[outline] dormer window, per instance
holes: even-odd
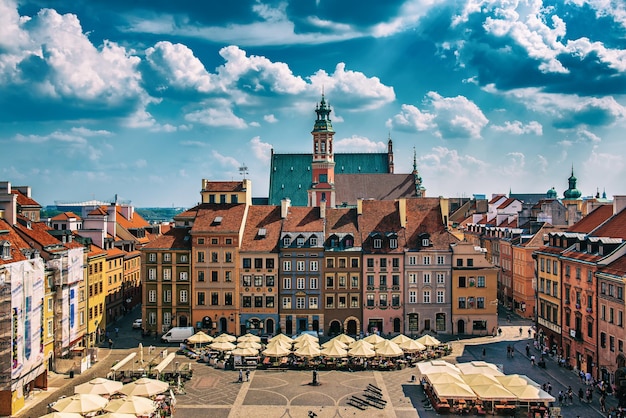
[[[380,249],[382,246],[382,239],[379,238],[375,238],[373,241],[373,247],[377,249]]]
[[[354,240],[352,236],[347,236],[345,239],[345,247],[349,248],[353,247],[354,244]]]
[[[424,247],[428,247],[430,244],[430,242],[428,238],[423,238],[422,241],[422,246]]]
[[[9,241],[3,240],[4,241],[0,241],[0,256],[3,260],[7,260],[11,259],[11,245]]]
[[[283,244],[286,248],[287,247],[291,245],[291,238],[289,236],[285,236],[283,239]]]
[[[317,238],[316,236],[312,236],[310,239],[310,246],[315,247],[313,246],[317,246]]]
[[[397,248],[398,245],[397,238],[390,238],[389,244],[390,248],[394,249]]]
[[[304,237],[298,237],[297,240],[296,244],[300,247],[304,245],[305,240]]]

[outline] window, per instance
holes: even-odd
[[[226,252],[225,255],[225,262],[227,263],[231,263],[232,261],[232,253],[230,252]]]
[[[172,294],[171,290],[164,290],[163,295],[163,302],[170,303],[171,301],[171,294]]]
[[[590,270],[588,270],[587,273],[587,282],[592,282],[593,280],[593,272]]]
[[[476,300],[476,307],[479,309],[485,309],[485,298],[483,297],[477,297]]]
[[[148,301],[151,303],[155,303],[157,299],[157,295],[156,290],[149,290],[148,295]]]
[[[437,273],[437,284],[445,284],[445,273]]]
[[[283,281],[283,289],[291,289],[291,278],[284,278]]]
[[[188,303],[188,291],[183,289],[184,290],[180,290],[179,295],[179,302],[182,303]]]
[[[386,281],[387,276],[385,275],[380,275],[379,278],[379,284],[381,288],[386,288],[387,284],[387,279]]]
[[[155,254],[157,253],[149,253],[148,256],[148,261],[151,262],[156,262],[157,255]]]
[[[254,285],[255,287],[259,287],[263,286],[263,276],[261,275],[255,275],[254,278]]]
[[[334,287],[334,277],[332,276],[327,276],[326,279],[326,288],[330,288]]]
[[[618,286],[617,289],[617,299],[622,300],[623,300],[623,288]]]
[[[225,305],[230,306],[234,305],[233,304],[233,296],[232,292],[226,292],[225,295]]]
[[[382,293],[380,294],[379,295],[379,306],[383,307],[387,307],[387,294],[383,293]]]
[[[357,258],[352,258],[350,259],[351,263],[351,267],[354,268],[359,268],[359,259]]]
[[[593,337],[593,322],[587,322],[587,336],[589,337]]]
[[[296,241],[296,245],[300,247],[304,245],[305,241],[306,240],[302,237],[298,237]]]
[[[225,282],[231,282],[232,280],[232,272],[230,271],[226,271],[224,272],[225,276]]]
[[[461,288],[465,288],[466,286],[466,277],[464,276],[459,276],[458,279],[458,287]]]
[[[416,304],[417,302],[417,292],[412,290],[413,291],[409,291],[409,303],[412,304]]]
[[[332,258],[327,258],[326,261],[326,267],[329,268],[334,268],[334,259]]]
[[[456,260],[456,266],[458,267],[462,267],[463,265],[463,259],[460,258]]]
[[[309,262],[310,267],[310,271],[318,271],[318,268],[319,264],[317,260],[313,260]]]
[[[197,297],[197,305],[205,305],[206,301],[205,300],[205,292],[198,292]]]
[[[219,243],[218,238],[211,238],[211,244],[214,245],[218,245]]]
[[[283,244],[286,248],[287,247],[291,245],[291,238],[287,236],[283,238]]]
[[[558,275],[558,265],[557,261],[553,261],[553,273],[554,275]]]
[[[366,305],[368,307],[374,307],[375,305],[375,298],[374,300],[375,295],[373,294],[367,294],[366,297],[367,300]]]
[[[270,276],[266,276],[266,285],[267,287],[271,287],[275,286],[275,277],[272,275],[268,275]]]
[[[211,295],[211,305],[219,305],[219,296],[218,292],[212,292]]]
[[[430,243],[428,238],[424,238],[423,240],[422,238],[422,245],[423,247],[427,247],[431,244]]]
[[[417,263],[417,257],[415,256],[409,256],[408,263],[410,265],[416,265]]]
[[[382,246],[382,240],[379,238],[377,238],[373,240],[373,247],[376,249],[380,249]]]
[[[326,299],[326,308],[334,308],[334,296],[327,296]]]
[[[179,280],[182,281],[187,281],[188,279],[188,272],[184,271],[183,271],[179,273]]]
[[[430,256],[424,256],[423,259],[423,265],[429,265],[431,264],[431,260]]]
[[[148,280],[156,280],[156,269],[152,268],[150,269],[148,269]]]
[[[197,262],[199,263],[203,263],[205,260],[205,255],[204,251],[198,251],[197,254]]]
[[[372,258],[368,258],[366,259],[367,265],[368,268],[373,268],[374,266],[374,259]]]
[[[438,290],[437,293],[437,303],[439,304],[444,303],[445,297],[445,292],[442,290]]]
[[[319,309],[318,304],[318,297],[315,297],[311,296],[313,297],[309,297],[309,309]]]
[[[311,278],[309,279],[310,289],[318,289],[318,279],[316,278]]]
[[[367,275],[367,286],[369,286],[373,287],[374,285],[374,275]]]
[[[242,285],[245,287],[250,287],[252,282],[252,276],[250,275],[245,275],[243,276]]]
[[[261,258],[255,258],[254,261],[254,268],[257,269],[262,269],[263,267],[263,259]]]
[[[296,264],[297,268],[296,269],[301,272],[301,271],[305,271],[305,261],[301,260],[298,260]]]
[[[392,294],[392,306],[395,307],[399,307],[400,305],[400,295],[398,294]]]
[[[466,307],[466,301],[465,297],[459,297],[458,300],[458,308],[461,309],[465,309]]]
[[[346,276],[344,275],[340,275],[338,279],[338,286],[342,288],[345,288],[347,284]]]
[[[381,258],[380,261],[380,265],[381,269],[386,268],[387,266],[387,259],[385,258]]]
[[[296,288],[300,290],[305,289],[305,278],[301,277],[298,277],[296,280]]]
[[[615,337],[611,335],[609,338],[609,348],[611,352],[614,352],[615,350]]]
[[[543,272],[545,271],[545,260],[542,256],[542,258],[540,258],[540,271]]]
[[[291,261],[287,260],[288,261],[283,261],[283,271],[291,271]]]
[[[581,269],[582,268],[578,267],[576,269],[576,279],[579,280],[581,279]]]
[[[266,307],[269,308],[274,308],[275,303],[274,296],[266,296]]]
[[[445,264],[445,257],[443,256],[437,256],[437,263],[438,265],[442,265]]]
[[[251,296],[243,296],[242,302],[242,306],[245,308],[250,308],[252,305],[252,300]]]
[[[359,299],[358,295],[351,295],[350,307],[353,308],[358,308],[359,306]]]
[[[423,276],[423,283],[426,284],[430,284],[431,282],[431,278],[430,273],[424,273]]]
[[[268,258],[265,260],[266,268],[267,269],[274,269],[274,265],[275,261],[273,258]]]
[[[424,290],[423,293],[423,303],[431,303],[430,296],[430,290]]]
[[[339,258],[338,263],[339,261],[339,263],[338,267],[341,268],[346,268],[346,259],[344,258]]]
[[[486,280],[485,276],[478,276],[477,279],[477,287],[482,288],[484,288],[486,285]]]
[[[415,273],[409,273],[408,278],[409,285],[410,284],[417,284],[417,274]]]
[[[392,276],[392,286],[399,286],[400,284],[400,276],[395,274],[393,275]]]
[[[619,310],[621,311],[618,311],[617,321],[617,325],[621,327],[623,327],[623,311]]]
[[[358,276],[351,276],[351,288],[358,288],[359,286],[359,280]]]
[[[318,245],[317,242],[317,237],[311,237],[309,241],[310,241],[310,246],[312,246],[313,247]]]
[[[344,295],[342,295],[338,297],[338,308],[346,308],[347,306],[347,297]]]
[[[250,269],[251,267],[251,258],[243,258],[242,260],[242,264],[244,269]]]
[[[163,324],[168,326],[171,325],[171,320],[172,316],[171,312],[164,312],[163,315]]]
[[[211,281],[214,282],[218,282],[218,271],[211,271]]]
[[[151,325],[155,325],[156,323],[156,312],[149,312],[148,317],[148,323]]]
[[[254,307],[257,308],[262,308],[263,306],[263,296],[255,296],[254,299]]]
[[[394,249],[397,248],[398,244],[397,238],[390,238],[389,243],[390,248]]]

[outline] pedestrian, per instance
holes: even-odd
[[[532,332],[530,328],[528,330],[528,338],[532,338],[531,337]]]
[[[113,341],[110,337],[108,340],[109,349],[112,349],[113,343]]]
[[[552,386],[550,382],[548,382],[547,385],[547,391],[550,395],[551,394],[552,388]]]
[[[246,381],[247,381],[251,380],[249,379],[250,375],[250,370],[246,370],[246,374],[245,372],[246,377]]]
[[[591,388],[587,388],[586,395],[587,404],[592,402],[593,394],[593,390],[592,392]]]
[[[523,330],[521,326],[519,329],[519,335],[521,338]]]
[[[563,392],[561,389],[558,394],[558,400],[559,406],[563,406],[564,397]]]
[[[484,347],[482,350],[482,356],[484,360],[486,356],[486,350]]]
[[[582,404],[584,396],[584,392],[582,388],[583,387],[579,388],[578,394],[579,402]]]
[[[525,348],[527,357],[529,357],[530,353],[530,347],[528,343],[527,343]]]
[[[535,364],[535,357],[536,356],[532,355],[530,357],[531,366],[534,366]]]
[[[606,412],[606,405],[605,403],[606,399],[604,395],[602,395],[599,400],[601,412]]]
[[[501,328],[498,328],[498,335],[501,336],[503,331],[502,330]]]
[[[119,329],[117,326],[115,329],[115,336],[118,337],[119,337]]]
[[[507,358],[509,358],[511,354],[510,351],[511,353],[511,349],[510,345],[507,345]]]
[[[238,383],[242,383],[243,381],[243,375],[242,370],[239,370],[239,372]]]

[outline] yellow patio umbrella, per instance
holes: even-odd
[[[169,383],[158,380],[149,378],[141,378],[123,386],[118,392],[130,396],[136,396],[151,397],[166,392],[169,388]],[[111,412],[117,412],[116,410]]]
[[[457,366],[447,362],[443,360],[434,360],[429,362],[419,363],[417,365],[418,370],[422,376],[427,375],[431,373],[438,373],[442,372],[460,374],[460,370]]]
[[[122,388],[123,384],[122,382],[115,381],[103,378],[95,378],[87,382],[76,386],[74,389],[75,394],[95,394],[99,395],[108,394],[112,394],[116,392]]]
[[[237,348],[251,348],[256,349],[258,350],[262,348],[262,345],[260,343],[252,341],[243,341],[237,343]]]
[[[311,358],[320,356],[321,355],[321,351],[317,345],[311,344],[305,344],[301,346],[301,347],[294,351],[294,354],[301,357]]]
[[[79,414],[80,413],[62,412],[55,412],[57,411],[50,413],[40,417],[41,418],[83,418],[83,415]]]
[[[413,353],[411,352],[416,352],[425,350],[426,348],[427,347],[420,343],[415,340],[410,339],[404,343],[400,343],[399,346],[403,351]]]
[[[458,374],[443,372],[437,373],[432,373],[425,375],[426,380],[431,384],[440,383],[438,384],[453,383],[465,383],[462,378]]]
[[[482,361],[471,361],[473,362],[461,363],[457,364],[457,368],[464,374],[486,374],[494,376],[501,375],[505,375],[497,367],[496,365]]]
[[[96,416],[99,418],[135,418],[138,416],[134,414],[125,413],[113,412],[109,412],[104,414]]]
[[[273,340],[275,341],[270,341],[266,346],[266,348],[268,348],[275,345],[279,345],[284,347],[290,350],[291,349],[293,344],[292,343],[285,340]]]
[[[303,333],[299,335],[293,340],[294,344],[303,341],[307,341],[318,342],[319,340],[319,338],[307,333]]]
[[[353,357],[360,357],[365,358],[374,357],[376,354],[371,345],[366,342],[363,344],[356,344],[358,343],[353,344],[348,352],[348,356]]]
[[[288,336],[284,334],[278,334],[270,339],[268,342],[268,343],[277,342],[275,341],[285,342],[290,344],[293,343],[293,339]]]
[[[486,385],[472,385],[470,386],[472,389],[480,399],[488,401],[494,401],[498,400],[505,401],[515,401],[519,398],[517,396],[499,384],[488,384]]]
[[[356,340],[346,334],[339,334],[339,335],[333,338],[332,340],[336,340],[346,344],[349,345],[355,342]]]
[[[240,342],[254,342],[259,343],[261,342],[261,338],[260,337],[250,333],[248,333],[244,335],[237,338],[237,341]]]
[[[403,355],[404,353],[400,347],[395,343],[389,340],[385,340],[374,346],[375,350],[377,356],[384,357],[398,357]]]
[[[507,388],[509,387],[522,386],[526,386],[529,384],[528,380],[524,378],[517,374],[512,374],[514,375],[494,376],[494,377],[500,384]]]
[[[403,334],[400,334],[391,339],[391,341],[399,345],[408,341],[414,341],[414,340],[408,337]]]
[[[331,346],[335,346],[343,348],[347,348],[348,346],[349,345],[338,340],[332,339],[322,344],[321,347],[326,348]]]
[[[147,398],[139,396],[130,396],[123,398],[115,399],[111,401],[106,405],[105,410],[109,412],[123,413],[139,415],[149,415],[156,411],[157,407],[156,403]]]
[[[213,342],[234,342],[238,339],[234,336],[226,333],[223,333],[213,339]]]
[[[334,358],[346,358],[348,355],[348,351],[346,348],[342,347],[340,341],[335,341],[336,344],[332,344],[325,347],[320,351],[323,356]]]
[[[227,341],[218,341],[214,340],[209,346],[211,348],[215,350],[222,351],[231,351],[237,347],[232,343]]]
[[[451,383],[445,383],[433,384],[432,386],[435,392],[439,398],[452,399],[456,399],[473,400],[477,398],[477,396],[474,392],[471,387],[463,383],[459,383],[453,382]]]
[[[475,385],[481,385],[500,384],[500,382],[493,376],[485,374],[471,374],[467,375],[462,373],[461,377],[463,381],[472,387]]]
[[[198,331],[198,332],[187,339],[187,342],[191,344],[204,344],[212,342],[215,339],[202,331]]]
[[[313,345],[317,347],[319,347],[319,342],[316,340],[305,339],[301,339],[301,340],[296,341],[295,340],[293,345],[294,349],[297,349],[302,347],[306,345]]]
[[[53,410],[60,412],[72,412],[82,414],[84,414],[101,410],[107,405],[108,401],[107,399],[99,395],[93,394],[75,394],[75,395],[58,400],[52,407]]]
[[[363,341],[365,341],[371,344],[375,345],[385,340],[377,334],[371,334],[363,339]]]
[[[520,402],[554,402],[555,398],[540,388],[534,386],[530,384],[526,386],[519,386],[509,387],[508,390],[515,395]]]
[[[428,347],[437,346],[441,344],[441,342],[437,339],[427,334],[415,340]]]
[[[259,350],[254,348],[248,347],[238,347],[231,351],[231,355],[237,356],[241,356],[248,357],[257,356],[259,352]]]
[[[275,343],[275,344],[270,345],[264,350],[262,352],[265,356],[272,357],[283,357],[287,356],[291,354],[291,350],[283,345],[279,343]]]

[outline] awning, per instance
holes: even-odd
[[[168,366],[175,357],[175,353],[169,353],[167,357],[160,362],[153,370],[154,370],[158,373],[162,373],[164,369]]]
[[[133,352],[112,367],[110,368],[111,372],[116,372],[122,367],[127,364],[130,360],[134,358],[137,354],[136,352]]]

